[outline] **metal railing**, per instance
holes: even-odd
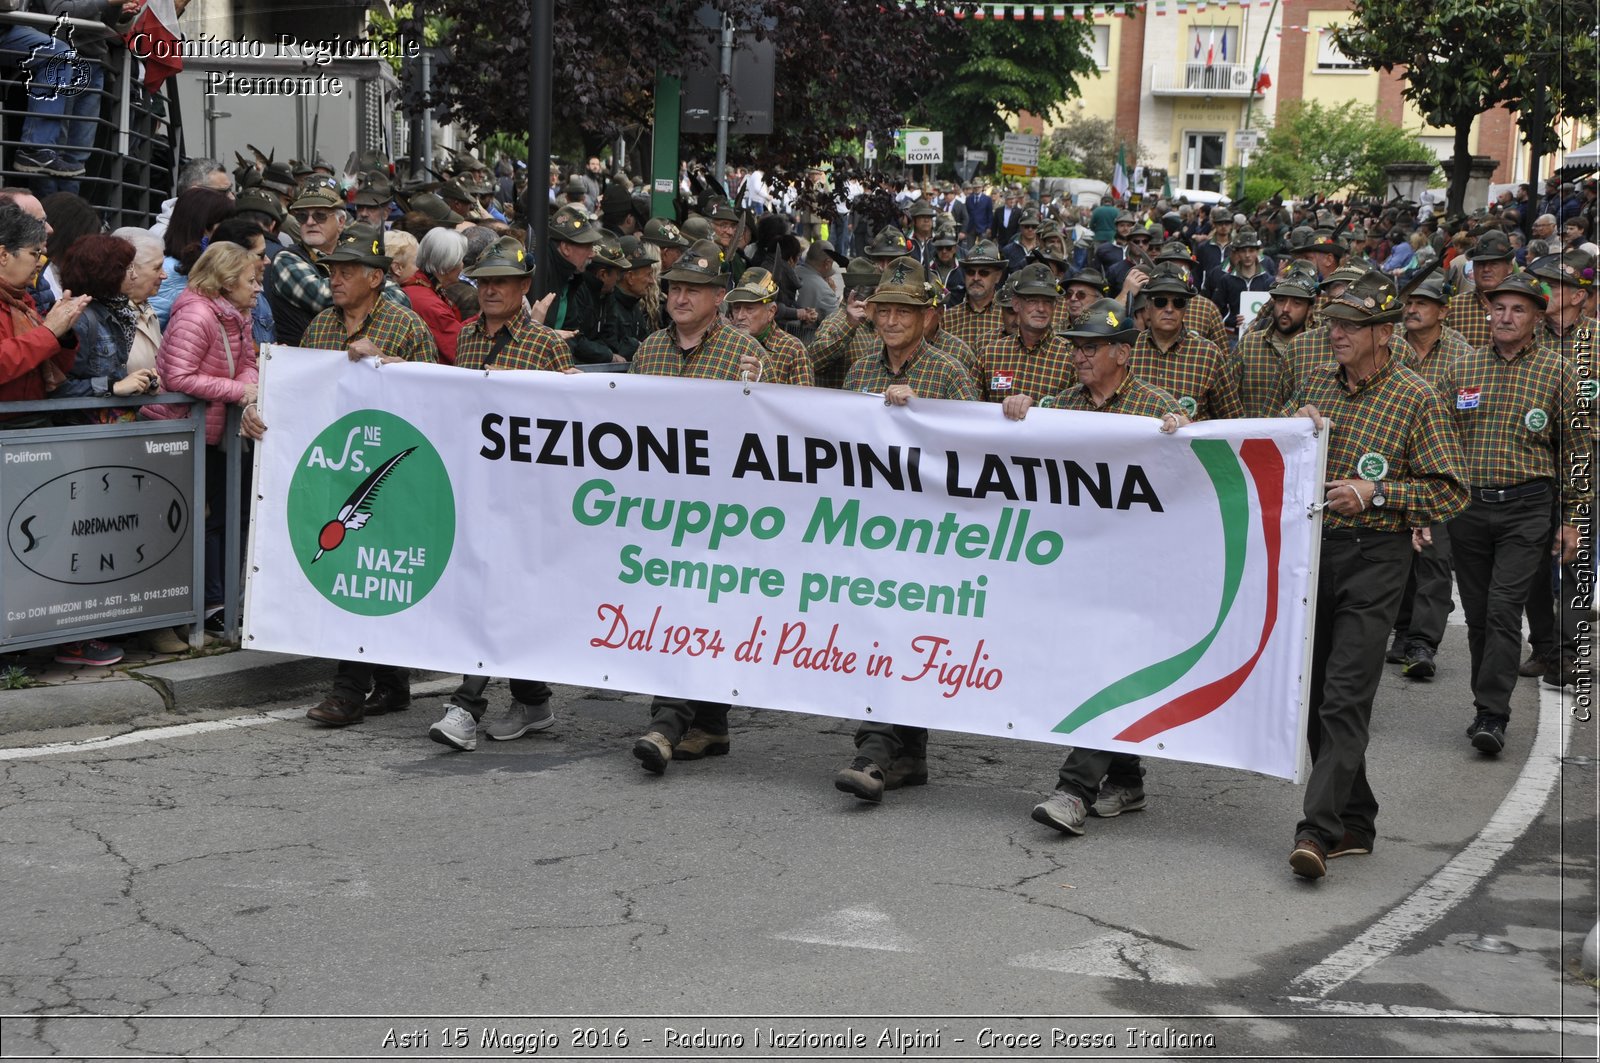
[[[180,122],[173,79],[169,79],[159,95],[147,92],[139,79],[139,66],[115,32],[101,22],[26,12],[0,13],[0,30],[22,25],[49,37],[54,30],[81,45],[85,40],[104,39],[112,42],[101,90],[73,84],[60,91],[74,98],[89,94],[98,98],[98,105],[87,118],[62,117],[57,145],[27,145],[22,140],[22,127],[30,111],[28,53],[0,48],[0,71],[4,90],[0,97],[0,180],[7,186],[28,188],[41,196],[58,191],[75,191],[96,206],[111,228],[127,225],[146,227],[154,220],[173,186],[181,148]],[[95,130],[87,151],[86,173],[73,178],[23,172],[16,167],[16,152],[32,147],[51,148],[59,153],[67,135],[68,122],[89,121]],[[78,56],[74,63],[96,63]]]
[[[182,609],[148,612],[139,616],[71,627],[67,630],[9,636],[11,615],[24,604],[6,600],[15,594],[16,580],[0,582],[0,614],[8,618],[0,633],[0,652],[134,633],[164,627],[188,626],[190,648],[199,650],[204,645],[205,595],[205,481],[207,401],[176,392],[145,396],[72,398],[0,403],[0,417],[140,407],[151,404],[188,405],[188,418],[55,425],[15,428],[0,419],[0,451],[19,447],[37,451],[56,444],[124,438],[134,448],[136,439],[167,436],[188,440],[193,460],[193,482],[188,504],[191,545],[189,592]],[[237,642],[240,617],[242,519],[242,443],[238,431],[242,410],[229,405],[222,441],[226,464],[223,584],[223,639]],[[20,507],[14,504],[4,507],[7,539],[15,539],[12,524]],[[0,559],[0,568],[22,562],[14,549]],[[0,466],[0,496],[5,495],[4,480],[7,470]]]
[[[1236,63],[1192,61],[1180,64],[1175,68],[1162,63],[1151,68],[1151,93],[1158,95],[1202,95],[1246,97],[1252,95],[1251,72],[1250,67]]]

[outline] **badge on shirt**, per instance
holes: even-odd
[[[1579,382],[1578,395],[1581,399],[1592,401],[1600,396],[1600,379],[1592,378],[1586,378]]]
[[[1459,411],[1479,408],[1481,388],[1474,387],[1472,388],[1458,388],[1456,398],[1456,407]]]
[[[1549,422],[1548,414],[1541,408],[1532,408],[1525,414],[1524,423],[1529,430],[1536,433],[1544,430]]]
[[[991,379],[990,390],[995,391],[1007,391],[1011,390],[1013,386],[1014,374],[1010,372],[1005,372],[997,371],[992,374]]]
[[[1387,460],[1382,454],[1375,452],[1369,452],[1361,455],[1356,464],[1356,472],[1363,481],[1376,482],[1384,480],[1387,476],[1389,471],[1389,464]]]
[[[1187,396],[1183,396],[1178,399],[1179,404],[1189,418],[1193,418],[1197,415],[1198,404],[1194,398]]]

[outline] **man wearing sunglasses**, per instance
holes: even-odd
[[[962,270],[966,283],[966,301],[951,309],[944,319],[944,329],[964,342],[976,352],[985,341],[1000,333],[1001,309],[995,304],[995,296],[1006,275],[1006,261],[995,241],[978,240],[962,260]]]
[[[335,184],[330,178],[309,180],[291,204],[290,214],[299,226],[299,243],[289,245],[275,257],[267,272],[267,297],[273,312],[278,342],[290,346],[298,346],[311,319],[333,303],[326,267],[322,262],[323,257],[333,252],[349,216]]]
[[[1135,341],[1132,358],[1132,372],[1136,377],[1175,396],[1191,420],[1238,418],[1243,415],[1236,381],[1221,350],[1186,326],[1185,313],[1196,294],[1180,267],[1165,262],[1156,268],[1153,280],[1142,289],[1146,297],[1148,328]]]

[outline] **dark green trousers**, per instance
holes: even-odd
[[[1521,619],[1533,585],[1543,569],[1549,547],[1552,513],[1550,496],[1546,494],[1499,503],[1474,502],[1450,524],[1456,579],[1467,624],[1471,664],[1471,684],[1476,711],[1510,717],[1510,697],[1518,681],[1521,650]]]
[[[1058,774],[1058,788],[1074,793],[1091,806],[1097,798],[1103,781],[1137,790],[1141,788],[1144,775],[1141,758],[1136,755],[1078,747],[1074,747],[1067,755]]]
[[[650,728],[662,735],[675,745],[690,728],[697,728],[713,735],[728,735],[727,717],[731,706],[727,703],[716,703],[656,695],[650,706]]]
[[[1407,644],[1420,642],[1437,652],[1452,609],[1452,560],[1448,528],[1445,523],[1431,526],[1432,544],[1413,554],[1410,570],[1395,627],[1396,632],[1406,637]]]

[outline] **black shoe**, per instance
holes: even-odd
[[[407,710],[411,703],[409,688],[380,686],[376,687],[366,698],[363,705],[363,713],[368,716],[375,716]]]
[[[1472,746],[1487,755],[1494,756],[1503,750],[1505,742],[1504,733],[1508,718],[1496,715],[1483,715],[1475,732],[1471,734]]]
[[[1523,677],[1534,677],[1542,675],[1549,668],[1549,664],[1545,656],[1534,651],[1519,665],[1518,674]]]
[[[1576,684],[1576,669],[1569,667],[1562,667],[1553,663],[1543,674],[1541,680],[1542,685],[1549,688],[1559,690]]]
[[[1417,642],[1412,644],[1408,651],[1408,658],[1402,670],[1403,676],[1415,680],[1430,680],[1436,675],[1435,650],[1424,643]]]
[[[1396,632],[1385,657],[1386,663],[1404,663],[1407,659],[1407,643],[1406,636],[1402,633]]]
[[[225,634],[225,610],[220,609],[207,615],[204,620],[203,627],[205,633],[219,638]]]

